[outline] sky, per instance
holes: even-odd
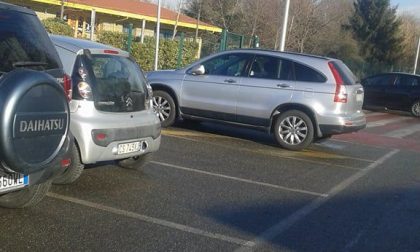
[[[403,13],[406,12],[414,15],[420,18],[420,0],[391,0],[391,4],[395,6],[396,5],[400,6],[398,8],[399,13]]]

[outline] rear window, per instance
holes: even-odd
[[[359,81],[355,75],[352,72],[343,62],[339,61],[334,61],[332,62],[337,70],[340,74],[344,82],[344,85],[354,85],[358,83]]]
[[[15,11],[0,9],[0,72],[9,72],[16,68],[23,67],[38,70],[45,70],[56,69],[61,67],[58,56],[47,34],[42,25],[36,16]]]
[[[112,112],[127,112],[144,110],[145,106],[146,92],[146,80],[140,68],[134,61],[129,58],[112,55],[92,55],[89,57],[83,55],[81,64],[77,65],[75,70],[76,80],[80,77],[80,68],[86,68],[88,75],[88,82],[92,87],[93,96],[95,101],[95,105],[98,110]]]
[[[301,64],[295,62],[295,73],[296,81],[311,82],[316,82],[321,83],[326,82],[326,78],[321,74],[313,69],[310,68]]]

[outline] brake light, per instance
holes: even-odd
[[[106,140],[107,136],[105,133],[99,133],[95,135],[96,140],[101,141],[102,141]]]
[[[107,54],[119,54],[119,52],[115,50],[104,50],[104,53]]]
[[[69,77],[66,73],[63,78],[63,87],[68,100],[69,102],[72,98],[72,82],[70,76]]]
[[[347,103],[347,93],[346,89],[344,85],[343,79],[335,66],[333,62],[329,62],[328,64],[331,71],[334,77],[336,84],[336,86],[334,98],[334,102],[341,103]]]
[[[87,82],[86,82],[83,81],[78,83],[78,89],[80,96],[84,99],[88,99],[92,98],[92,90],[90,86]]]

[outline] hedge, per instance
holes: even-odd
[[[133,41],[131,48],[131,54],[144,71],[152,71],[154,66],[155,40],[153,37],[145,37],[143,45],[142,43]],[[159,60],[158,69],[174,69],[178,67],[177,63],[179,46],[179,40],[160,40],[159,47]],[[118,32],[102,31],[97,34],[97,41],[101,43],[111,45],[111,46],[125,50],[127,49],[127,34]],[[196,60],[196,56],[198,51],[198,45],[196,42],[186,39],[183,44],[183,52],[181,66],[187,65]]]
[[[69,36],[73,36],[74,33],[73,28],[64,21],[61,20],[57,18],[48,18],[44,20],[42,20],[42,22],[43,24],[48,33],[62,35]]]

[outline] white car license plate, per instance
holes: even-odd
[[[134,142],[130,143],[120,144],[118,146],[118,155],[130,153],[139,151],[140,149],[140,142]]]
[[[0,177],[0,192],[2,192],[11,190],[23,187],[29,184],[29,177],[30,176],[17,173],[12,173],[14,174],[9,174],[1,176]]]

